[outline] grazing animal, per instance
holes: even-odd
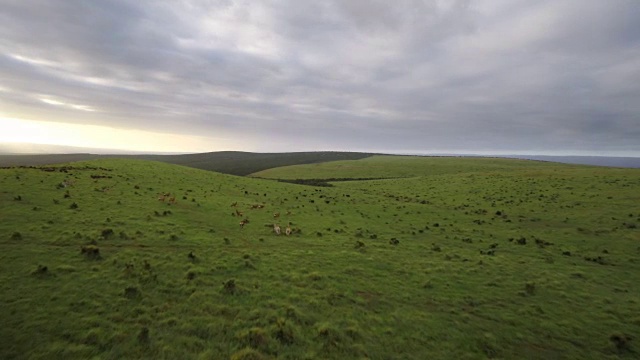
[[[231,207],[236,207],[237,205],[237,201],[233,203],[232,202]]]
[[[236,209],[235,211],[236,215],[236,216],[240,217],[243,216],[243,212],[240,212],[240,211]]]
[[[285,234],[288,236],[291,235],[292,231],[291,227],[289,226],[291,225],[288,225],[285,230]]]
[[[239,224],[242,229],[246,224],[249,223],[249,219],[245,218],[246,219],[241,220]]]
[[[273,231],[277,234],[275,235],[280,235],[281,233],[281,229],[279,225],[275,224],[273,224]]]
[[[275,218],[279,218],[280,217],[280,213],[278,212],[276,213],[274,213],[273,216]]]
[[[287,211],[286,215],[291,215],[291,211]]]

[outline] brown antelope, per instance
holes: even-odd
[[[287,211],[286,215],[291,215],[291,211]]]
[[[288,224],[285,230],[285,234],[288,236],[291,235],[292,231],[291,226],[290,228],[290,224]]]
[[[231,207],[236,207],[237,205],[237,201],[233,203],[232,202]]]
[[[278,212],[273,214],[274,219],[276,219],[280,217],[280,213]]]
[[[247,218],[244,219],[239,222],[240,227],[243,228],[245,224],[246,225],[248,222],[249,224],[249,219]]]
[[[235,211],[236,215],[236,216],[241,217],[243,216],[243,212],[240,212],[240,211],[236,209]]]
[[[281,234],[281,230],[279,225],[275,224],[273,224],[273,231],[277,234],[275,235],[279,235]]]

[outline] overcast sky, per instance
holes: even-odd
[[[146,0],[0,0],[0,121],[5,123],[3,139],[28,141],[34,125],[52,136],[54,130],[76,135],[54,137],[69,145],[108,147],[136,147],[136,141],[155,151],[212,151],[229,149],[257,151],[345,150],[361,151],[640,155],[640,0],[483,0],[471,1],[421,0],[246,1]]]

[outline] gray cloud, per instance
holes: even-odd
[[[236,134],[255,143],[259,151],[326,149],[398,151],[457,151],[634,153],[640,156],[640,6],[635,0],[458,1],[412,0],[387,1],[343,0],[315,2],[278,0],[261,2],[239,1],[88,1],[0,0],[0,105],[4,116],[210,136],[221,133]]]

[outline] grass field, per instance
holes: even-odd
[[[290,165],[305,164],[343,160],[356,160],[365,158],[372,155],[367,153],[345,152],[305,152],[283,153],[258,153],[231,151],[176,155],[108,155],[86,154],[44,154],[22,155],[0,155],[0,167],[19,166],[39,166],[71,162],[118,158],[123,159],[156,161],[234,175],[243,176],[266,169]]]
[[[561,359],[639,358],[640,322],[640,171],[501,159],[422,158],[390,156],[271,169],[253,175],[280,179],[391,178],[382,180],[335,182],[333,187],[315,187],[227,175],[149,161],[106,159],[51,167],[0,169],[0,320],[0,359],[136,358],[165,359]],[[274,222],[284,228],[291,222],[292,236],[277,235],[271,230]],[[250,220],[242,229],[239,224],[242,219]],[[172,194],[160,202],[162,192]]]

